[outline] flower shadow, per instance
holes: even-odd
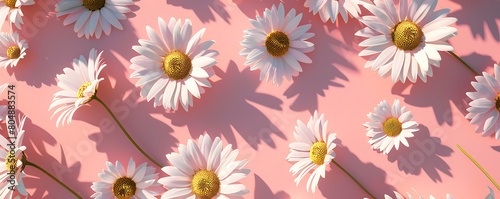
[[[269,9],[274,5],[278,5],[282,1],[278,0],[232,0],[233,3],[237,5],[237,6],[247,17],[251,18],[255,18],[256,16],[257,15],[262,16],[263,11],[264,12],[265,8],[269,8]],[[287,6],[287,4],[292,1],[291,0],[284,2],[283,2],[285,6],[285,10],[287,11],[294,7],[291,6]]]
[[[441,157],[449,157],[453,151],[451,148],[442,144],[441,138],[437,137],[431,137],[429,129],[420,123],[418,132],[414,133],[415,137],[408,139],[409,147],[402,146],[399,150],[392,151],[388,156],[388,160],[391,162],[397,161],[398,167],[399,170],[405,172],[406,174],[419,175],[422,170],[435,182],[437,181],[442,182],[441,176],[438,171],[452,177],[451,168]]]
[[[491,34],[496,41],[500,41],[500,36],[499,27],[496,20],[500,19],[500,12],[497,11],[500,6],[500,2],[496,0],[485,0],[478,2],[467,0],[452,0],[456,3],[461,5],[462,9],[451,13],[450,15],[459,19],[456,23],[459,25],[463,24],[468,25],[474,37],[480,36],[483,39],[485,39],[485,30],[487,26]]]
[[[498,152],[500,152],[500,146],[491,146],[492,149]]]
[[[238,67],[234,61],[230,61],[226,73],[214,66],[215,74],[222,79],[214,82],[200,100],[194,99],[194,106],[187,112],[180,110],[174,113],[165,113],[164,116],[172,120],[172,124],[178,126],[187,126],[192,137],[196,138],[206,132],[212,137],[223,135],[227,139],[230,144],[237,148],[236,140],[233,129],[253,148],[258,150],[258,146],[262,141],[271,147],[276,149],[276,145],[271,137],[274,134],[281,138],[286,140],[285,135],[258,109],[251,104],[255,103],[265,107],[277,110],[281,110],[282,101],[271,95],[256,92],[257,87],[262,83],[258,79],[258,74],[251,72],[248,67],[242,71],[238,71]]]
[[[254,193],[255,193],[254,198],[257,199],[266,198],[285,199],[291,199],[291,196],[284,191],[280,191],[276,193],[273,193],[272,191],[266,183],[261,177],[256,174],[254,174],[255,180],[255,189]]]
[[[364,163],[346,147],[336,147],[335,150],[336,155],[335,160],[340,165],[343,167],[369,191],[376,196],[378,195],[383,196],[384,193],[391,193],[396,189],[391,185],[386,183],[388,177],[386,172],[382,169],[377,167],[371,163]],[[329,163],[331,169],[326,171],[326,177],[320,180],[318,184],[319,189],[324,197],[329,198],[362,198],[369,197],[354,181],[333,163]],[[374,179],[376,179],[377,183],[374,183]],[[349,187],[345,185],[349,183]]]
[[[428,79],[426,84],[420,80],[416,83],[407,82],[405,83],[397,82],[392,88],[392,94],[398,95],[404,98],[405,103],[420,107],[432,107],[437,121],[440,124],[446,123],[449,125],[453,125],[453,114],[450,114],[451,110],[451,103],[453,103],[464,117],[467,113],[468,103],[470,100],[465,93],[473,90],[470,82],[475,80],[475,75],[462,64],[450,55],[445,55],[443,52],[442,56],[441,67],[439,68],[433,67],[434,76]],[[478,63],[472,66],[477,71],[483,71],[485,67],[492,67],[494,62],[490,56],[474,53],[461,58],[468,63]],[[410,94],[402,94],[410,87],[411,86]]]
[[[229,20],[231,17],[228,12],[226,8],[228,6],[219,0],[202,0],[204,1],[196,0],[166,0],[167,4],[170,4],[174,6],[179,6],[185,9],[191,9],[198,17],[203,23],[207,23],[211,21],[216,21],[214,14],[215,13],[221,17],[226,23],[230,24]]]

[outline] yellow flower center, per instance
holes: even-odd
[[[500,113],[500,94],[498,94],[498,97],[497,95],[495,106],[498,112],[499,111]]]
[[[18,0],[5,0],[6,6],[7,6],[11,8],[16,8],[15,5],[17,1]]]
[[[11,59],[16,59],[20,57],[21,53],[21,49],[17,46],[10,46],[7,50],[6,55],[7,53],[7,56]]]
[[[87,87],[91,85],[91,83],[86,83],[82,85],[79,89],[77,95],[78,98],[82,98],[84,97],[83,93],[86,89]],[[97,91],[97,88],[96,89]]]
[[[88,10],[92,11],[99,10],[105,6],[106,0],[83,0],[83,4]]]
[[[310,151],[310,158],[314,163],[318,165],[322,165],[324,164],[324,160],[327,153],[327,146],[325,142],[321,141],[313,144]]]
[[[402,129],[402,123],[397,119],[393,117],[386,120],[383,125],[383,129],[386,135],[392,137],[397,136],[401,133]]]
[[[216,196],[220,189],[220,181],[218,177],[214,172],[207,170],[200,170],[193,176],[191,184],[192,192],[198,197],[202,199],[209,199],[215,196]]]
[[[173,51],[167,55],[164,60],[163,65],[165,72],[166,75],[170,78],[176,80],[181,80],[185,78],[189,75],[192,68],[192,63],[190,57],[183,52],[179,51]]]
[[[18,168],[17,167],[17,163],[18,159],[14,156],[9,153],[8,153],[6,158],[5,160],[6,168],[9,173],[14,173],[16,172]]]
[[[406,20],[401,22],[400,22],[393,28],[391,32],[392,40],[395,46],[402,50],[412,50],[416,48],[422,41],[423,33],[420,27],[415,23],[411,21]]]
[[[278,31],[274,31],[267,35],[267,37],[265,43],[266,48],[268,53],[273,56],[276,57],[280,57],[284,55],[288,52],[290,46],[290,42],[288,37],[284,32]]]
[[[114,182],[113,186],[113,190],[112,190],[115,197],[119,199],[129,199],[136,194],[136,183],[131,179],[133,178],[125,177],[120,177]]]

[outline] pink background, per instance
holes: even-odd
[[[222,138],[224,145],[230,143],[241,151],[238,159],[250,159],[247,167],[253,171],[242,182],[251,191],[245,198],[360,198],[368,196],[352,180],[333,164],[329,164],[325,179],[319,180],[319,188],[315,194],[306,191],[306,178],[296,187],[289,169],[293,165],[285,160],[289,150],[288,144],[295,141],[292,133],[298,119],[305,123],[317,108],[329,122],[329,131],[335,132],[344,145],[335,149],[337,160],[378,198],[395,190],[416,195],[412,188],[425,197],[432,195],[443,199],[448,192],[457,198],[483,198],[488,192],[487,186],[495,187],[466,156],[459,151],[455,144],[461,144],[495,179],[500,180],[500,141],[473,133],[475,127],[464,118],[469,100],[464,92],[474,91],[470,83],[474,78],[474,74],[447,53],[442,53],[441,68],[434,68],[434,76],[425,83],[394,83],[363,67],[366,60],[356,55],[363,49],[357,46],[361,39],[353,34],[363,27],[356,19],[350,19],[348,23],[324,23],[305,8],[302,0],[284,0],[286,12],[292,8],[304,14],[301,24],[311,23],[315,50],[308,54],[314,64],[303,64],[303,72],[291,82],[286,81],[279,87],[258,80],[260,71],[250,71],[248,66],[243,65],[245,58],[239,55],[242,31],[251,27],[249,20],[280,1],[276,0],[138,0],[123,22],[124,31],[113,29],[110,36],[103,36],[100,40],[80,38],[73,31],[73,25],[63,26],[63,18],[56,18],[54,10],[56,0],[39,0],[35,5],[24,7],[24,25],[20,35],[30,44],[26,56],[16,68],[0,69],[0,83],[14,83],[19,111],[27,115],[25,144],[28,159],[40,165],[87,199],[92,193],[91,183],[99,180],[97,174],[106,168],[105,161],[126,163],[131,156],[138,162],[148,161],[126,138],[103,107],[95,101],[77,111],[70,125],[56,128],[56,118],[50,119],[52,112],[47,111],[54,93],[60,90],[57,84],[56,74],[61,74],[64,67],[69,67],[73,58],[83,55],[87,58],[92,47],[104,52],[104,60],[108,64],[101,76],[106,80],[100,85],[98,95],[114,112],[139,145],[160,164],[168,165],[165,154],[177,151],[177,146],[204,133]],[[191,19],[194,31],[207,27],[203,40],[216,40],[212,48],[220,52],[211,88],[186,112],[181,110],[171,114],[138,96],[140,89],[130,77],[129,60],[138,54],[130,47],[138,44],[138,38],[147,39],[146,24],[158,32],[157,17]],[[450,16],[458,18],[458,35],[450,40],[456,53],[477,70],[492,73],[493,64],[499,60],[500,31],[498,27],[500,16],[498,0],[440,0],[436,9],[450,8]],[[385,155],[370,148],[363,123],[369,121],[366,115],[384,98],[391,103],[395,99],[400,99],[413,114],[421,129],[410,142],[410,147]],[[25,185],[32,198],[72,198],[72,194],[34,167],[26,167]]]

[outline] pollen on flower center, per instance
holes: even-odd
[[[320,165],[324,164],[324,160],[327,153],[327,146],[325,142],[321,141],[319,142],[314,143],[310,150],[310,158],[315,164]]]
[[[88,10],[93,11],[99,10],[105,6],[106,0],[83,0],[83,4]]]
[[[78,98],[82,98],[84,97],[83,93],[86,89],[87,87],[91,85],[91,83],[86,83],[82,85],[79,89],[77,95]]]
[[[415,23],[411,21],[406,20],[401,22],[400,22],[393,28],[391,32],[392,40],[395,46],[402,50],[412,50],[416,48],[422,41],[423,33],[420,27]]]
[[[21,53],[21,49],[17,46],[10,46],[7,50],[6,55],[7,53],[7,56],[11,59],[16,59],[20,57]]]
[[[500,113],[500,95],[499,93],[496,99],[495,98],[496,101],[495,106],[498,112],[499,111]]]
[[[5,0],[6,6],[7,6],[11,8],[16,8],[15,5],[17,1],[18,0]]]
[[[17,163],[18,159],[13,155],[12,155],[9,153],[8,153],[6,158],[5,159],[6,168],[9,173],[14,173],[16,172],[18,168],[17,167]]]
[[[179,51],[173,51],[167,55],[164,60],[163,65],[165,72],[166,75],[170,78],[176,80],[181,80],[185,78],[189,75],[192,68],[192,63],[190,57],[183,52]]]
[[[200,170],[193,176],[191,184],[192,192],[198,197],[202,199],[209,199],[215,196],[216,196],[220,189],[220,181],[218,177],[214,172],[207,170]]]
[[[284,55],[288,52],[290,45],[290,41],[288,37],[284,32],[278,31],[274,31],[267,35],[267,37],[265,43],[266,48],[268,53],[273,56],[276,57],[280,57]]]
[[[386,135],[391,137],[398,136],[402,131],[402,123],[396,118],[393,117],[386,120],[383,125],[383,129]]]
[[[114,182],[113,186],[113,190],[112,190],[115,197],[119,199],[129,199],[135,195],[136,191],[136,183],[131,179],[133,178],[125,177],[120,177]]]

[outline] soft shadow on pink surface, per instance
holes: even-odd
[[[489,31],[495,39],[495,40],[500,41],[500,35],[499,28],[497,24],[496,20],[500,19],[500,12],[497,11],[500,6],[500,1],[496,0],[484,0],[480,1],[462,0],[451,0],[456,3],[461,5],[463,9],[450,13],[449,16],[456,17],[460,19],[456,22],[459,26],[463,24],[468,25],[475,38],[476,37],[479,36],[483,39],[485,38],[485,26],[487,26]]]
[[[62,146],[60,147],[62,152],[61,157],[54,157],[48,153],[45,144],[53,146],[57,144],[56,140],[48,132],[36,125],[27,117],[24,127],[26,133],[24,138],[23,145],[27,147],[25,153],[29,161],[35,163],[60,180],[79,194],[84,195],[81,190],[86,190],[91,187],[91,182],[82,182],[77,180],[80,174],[81,164],[76,157],[69,155],[69,157],[76,158],[71,161],[78,161],[72,165],[68,165],[64,151]],[[73,197],[71,193],[67,191],[56,182],[44,173],[31,166],[26,166],[24,171],[27,175],[27,177],[22,179],[27,189],[36,189],[31,195],[31,198],[53,198],[58,198],[64,195],[67,197]],[[61,158],[61,162],[57,161]],[[47,192],[47,195],[43,195]]]
[[[287,139],[283,133],[258,109],[251,104],[255,103],[276,110],[282,110],[281,106],[283,102],[279,99],[271,95],[255,92],[260,83],[257,73],[253,73],[247,67],[243,71],[239,71],[238,67],[234,61],[230,61],[226,73],[214,66],[216,75],[222,79],[213,83],[211,88],[206,89],[206,93],[202,95],[202,101],[195,99],[193,104],[195,108],[190,108],[189,113],[179,109],[176,113],[165,113],[164,116],[172,120],[172,124],[178,126],[187,126],[192,137],[196,138],[207,132],[210,136],[214,137],[223,135],[229,143],[234,145],[234,149],[238,147],[234,134],[239,133],[252,148],[257,149],[259,144],[265,143],[271,147],[276,149],[276,144],[270,136],[274,134],[283,139]],[[232,127],[237,131],[233,133]]]
[[[262,13],[264,12],[265,8],[267,8],[271,9],[272,5],[279,5],[280,1],[281,0],[232,0],[245,15],[250,18],[255,19],[256,15],[263,16]],[[292,8],[291,6],[287,6],[285,5],[292,0],[288,0],[290,1],[284,2],[286,12]]]
[[[499,152],[500,152],[500,146],[492,146],[491,148],[496,151]]]
[[[450,147],[441,144],[441,138],[437,137],[431,137],[429,129],[425,125],[419,124],[419,131],[414,133],[415,137],[407,139],[410,147],[403,146],[401,144],[399,150],[392,151],[388,156],[388,160],[391,162],[397,161],[398,167],[400,171],[403,171],[407,174],[420,175],[422,169],[434,182],[438,181],[442,182],[440,172],[452,177],[450,166],[441,157],[449,157],[453,151]]]
[[[256,174],[254,174],[255,180],[255,189],[254,193],[255,199],[271,198],[276,199],[291,199],[290,195],[288,194],[284,191],[280,191],[274,194],[267,184],[261,177]]]
[[[336,156],[335,161],[345,169],[365,187],[369,191],[372,193],[376,192],[379,193],[391,193],[396,190],[393,186],[386,183],[387,174],[385,171],[371,163],[366,163],[362,161],[346,147],[341,147],[337,146],[335,149]],[[359,198],[370,197],[359,186],[340,169],[333,163],[328,164],[332,169],[326,172],[325,177],[320,179],[318,185],[319,190],[315,190],[321,192],[325,198]],[[302,181],[307,180],[310,176],[305,176]],[[349,186],[349,190],[345,188]],[[379,198],[383,196],[375,196]],[[305,184],[301,185],[305,187]]]
[[[441,53],[442,60],[440,68],[432,66],[434,75],[428,79],[426,84],[419,79],[415,84],[408,81],[404,84],[400,82],[396,83],[392,88],[392,94],[398,95],[404,98],[404,103],[420,107],[432,107],[437,121],[440,124],[446,123],[453,126],[453,114],[451,114],[451,106],[450,102],[454,104],[460,111],[465,116],[467,112],[468,104],[470,100],[465,93],[474,91],[471,85],[471,81],[475,81],[475,75],[462,64],[450,55],[446,53]],[[490,56],[473,53],[473,54],[461,57],[467,63],[477,63],[471,66],[477,71],[483,71],[487,67],[492,67],[494,62]],[[406,89],[411,86],[410,94],[403,94]]]
[[[226,9],[226,5],[219,0],[166,0],[166,3],[176,6],[179,6],[185,9],[189,9],[193,11],[203,23],[207,23],[211,21],[216,21],[214,14],[215,13],[221,17],[226,23],[230,24],[229,20],[231,17]]]

